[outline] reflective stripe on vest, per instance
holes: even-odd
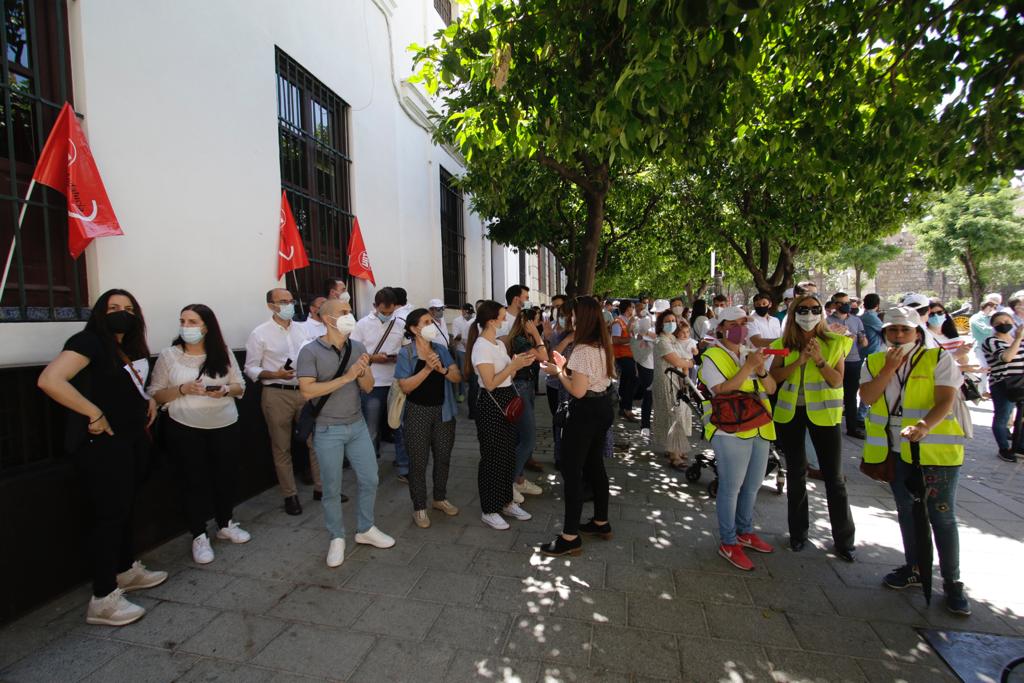
[[[711,346],[703,353],[703,360],[712,362],[728,381],[738,373],[740,368],[730,354],[725,350],[717,346]],[[759,428],[729,434],[729,436],[747,439],[759,436],[764,439],[774,441],[776,437],[774,422],[769,422]],[[751,378],[747,378],[740,386],[739,391],[754,394],[758,396],[769,415],[773,413],[767,396],[761,389],[761,383],[755,384]],[[709,442],[718,429],[711,422],[712,409],[710,400],[703,401],[704,413],[702,420],[704,424],[704,436]],[[707,385],[702,372],[706,366],[702,363],[701,368],[698,372],[701,381]]]
[[[934,405],[935,374],[940,348],[919,350],[915,357],[917,361],[903,390],[903,407],[899,422],[900,429],[913,425],[926,416]],[[926,437],[921,441],[920,458],[922,465],[945,466],[957,466],[963,464],[964,452],[964,431],[954,415],[949,414],[931,429]],[[872,405],[865,424],[866,436],[863,452],[864,461],[871,463],[883,462],[889,450],[886,432],[890,418],[884,391]],[[885,351],[870,354],[867,360],[869,371],[873,377],[878,375],[885,363]],[[901,438],[899,446],[901,458],[908,463],[912,462],[908,440]]]
[[[805,406],[809,422],[819,426],[833,426],[841,423],[843,404],[843,386],[833,388],[824,379],[819,369],[813,363],[803,366],[803,387]],[[801,370],[796,370],[779,388],[774,414],[774,422],[781,424],[789,423],[794,416],[800,391]],[[848,353],[852,340],[844,336],[828,333],[827,340],[819,340],[823,357],[828,365],[834,366],[844,354]],[[799,353],[791,350],[790,354],[781,358],[785,367],[799,361]],[[770,348],[783,349],[783,340],[779,338],[770,343]]]

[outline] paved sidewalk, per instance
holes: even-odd
[[[880,577],[903,560],[889,491],[856,472],[860,442],[846,440],[848,482],[858,530],[858,562],[850,566],[830,556],[822,485],[812,481],[813,547],[798,555],[785,550],[754,557],[757,570],[744,574],[716,556],[714,504],[704,491],[711,474],[695,485],[663,466],[642,445],[637,431],[618,428],[617,440],[635,444],[608,464],[613,484],[613,541],[587,540],[581,558],[547,559],[534,549],[560,529],[561,499],[550,468],[540,481],[545,493],[526,502],[534,519],[498,533],[480,524],[476,487],[477,448],[473,422],[460,419],[449,496],[464,512],[453,519],[433,513],[431,529],[413,527],[408,492],[383,464],[377,525],[399,539],[393,550],[353,547],[353,502],[344,507],[349,529],[349,553],[341,569],[324,566],[327,541],[320,510],[305,489],[306,514],[287,517],[273,489],[237,507],[237,518],[254,537],[246,546],[215,545],[217,561],[201,568],[190,563],[188,537],[176,538],[143,558],[149,566],[172,572],[164,586],[132,595],[150,611],[140,623],[118,629],[85,625],[85,585],[0,631],[0,681],[279,681],[321,679],[353,681],[583,681],[714,680],[933,681],[956,680],[913,629],[927,626],[1024,635],[1024,589],[1014,571],[1024,564],[1024,466],[998,462],[984,407],[974,412],[978,427],[962,477],[960,508],[963,574],[975,612],[969,619],[956,618],[944,611],[940,588],[929,609],[918,591],[906,595],[881,588]],[[785,501],[768,481],[759,497],[757,525],[769,542],[786,546]],[[550,435],[543,427],[539,445],[540,460],[550,463]],[[538,419],[549,422],[544,400],[538,396]],[[354,480],[343,487],[354,498]]]

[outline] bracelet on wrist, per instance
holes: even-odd
[[[179,395],[183,396],[185,395],[182,389],[182,385],[179,384],[177,388],[179,392]]]
[[[89,425],[91,425],[96,423],[105,417],[105,413],[101,413],[99,416],[94,419],[89,421]]]

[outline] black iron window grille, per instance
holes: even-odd
[[[445,24],[446,26],[452,23],[452,5],[451,0],[434,0],[434,7]]]
[[[6,286],[0,297],[0,321],[31,321],[82,320],[89,314],[84,259],[72,259],[68,251],[66,198],[57,191],[39,185],[35,187],[21,230],[17,229],[18,215],[39,154],[64,102],[70,99],[70,66],[67,37],[66,0],[4,0],[4,30],[0,32],[0,52],[4,53],[0,67],[0,208],[0,269],[6,260],[12,239],[17,235],[17,247]]]
[[[323,284],[329,279],[340,279],[350,283],[347,252],[353,217],[351,210],[351,161],[348,134],[349,105],[282,51],[277,49],[277,84],[280,160],[282,183],[308,255],[311,266],[289,272],[285,277],[286,286],[305,303],[313,297],[326,294]]]
[[[454,186],[453,177],[442,167],[440,173],[440,213],[444,302],[448,307],[460,307],[466,302],[465,257],[465,240],[463,218],[463,198],[460,190]]]

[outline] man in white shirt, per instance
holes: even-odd
[[[439,329],[439,337],[437,341],[449,347],[451,346],[452,335],[444,318],[444,312],[445,308],[442,300],[436,298],[430,300],[428,304],[428,309],[434,321],[434,325]]]
[[[461,315],[452,322],[452,346],[460,371],[464,368],[466,345],[470,330],[475,320],[474,309],[472,305],[467,303],[463,307]],[[466,392],[467,385],[465,378],[457,385],[457,401],[463,402]]]
[[[326,335],[326,328],[319,315],[320,306],[326,301],[326,297],[316,297],[309,305],[307,318],[304,322],[296,324],[301,325],[306,335],[308,341]]]
[[[509,286],[505,293],[507,313],[505,320],[498,329],[497,334],[498,338],[507,336],[511,330],[514,323],[520,312],[525,308],[530,307],[529,296],[529,287],[521,284]]]
[[[781,336],[781,322],[772,315],[772,301],[770,296],[760,292],[754,299],[754,312],[748,320],[748,337],[751,344],[756,347],[761,348],[768,347],[772,341]]]
[[[261,407],[268,427],[275,469],[282,494],[285,499],[285,511],[290,515],[298,515],[302,513],[294,477],[291,450],[293,423],[298,417],[305,402],[298,389],[294,366],[299,350],[307,340],[306,330],[300,323],[292,323],[296,304],[287,289],[272,289],[266,293],[266,303],[273,317],[254,329],[247,340],[244,372],[253,382],[262,384]],[[320,499],[322,489],[319,468],[314,449],[310,440],[309,449],[310,467],[314,483],[314,499]]]
[[[387,397],[393,380],[397,355],[401,351],[406,324],[397,317],[398,299],[393,288],[385,287],[377,291],[374,302],[374,311],[358,321],[350,339],[364,345],[370,355],[371,369],[374,379],[374,389],[368,394],[361,394],[362,409],[376,454],[380,458],[380,435],[387,416]],[[409,458],[400,439],[401,430],[395,430],[395,466],[399,479],[406,482],[409,469]]]
[[[349,303],[351,298],[347,290],[347,285],[343,280],[335,278],[330,278],[325,282],[326,299],[339,299],[345,303]]]

